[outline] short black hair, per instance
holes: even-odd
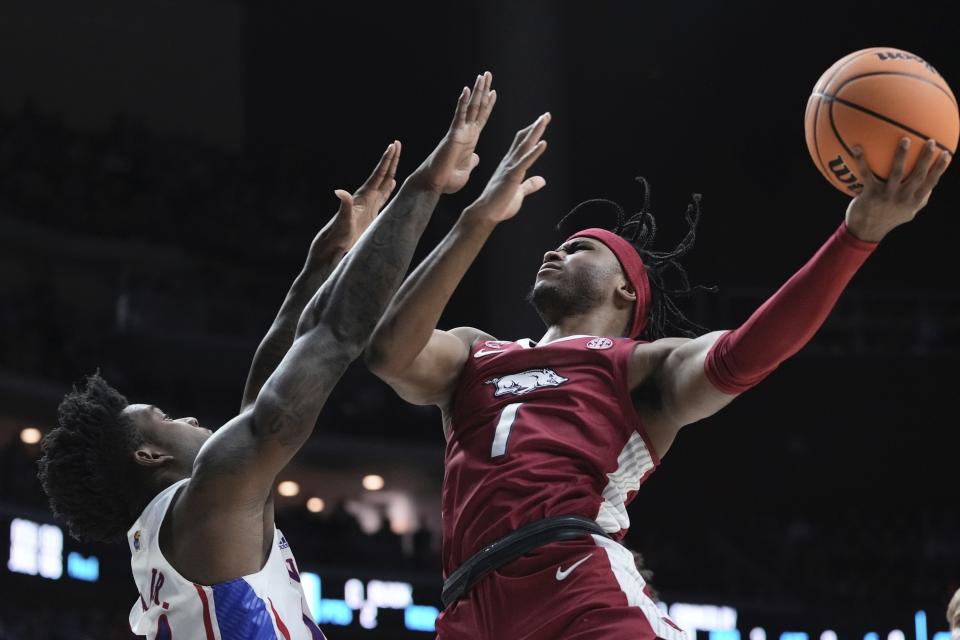
[[[58,408],[58,426],[45,436],[41,446],[42,456],[38,462],[38,477],[48,498],[53,513],[65,520],[71,535],[79,541],[121,541],[137,516],[137,483],[132,481],[141,473],[132,454],[143,441],[143,437],[130,419],[121,412],[130,404],[125,397],[105,381],[98,372],[87,377],[83,385],[64,396]]]
[[[639,338],[648,342],[669,336],[695,337],[707,332],[707,328],[689,319],[678,305],[678,299],[687,298],[697,291],[717,292],[717,288],[698,285],[692,286],[686,271],[679,261],[693,247],[701,214],[701,194],[694,193],[684,215],[688,228],[685,237],[670,251],[655,251],[652,247],[657,231],[656,221],[650,210],[651,189],[648,181],[639,175],[636,179],[644,189],[644,204],[640,211],[627,218],[621,205],[614,201],[602,198],[590,199],[579,204],[563,217],[557,226],[559,230],[566,220],[588,207],[599,205],[613,208],[617,218],[617,224],[611,231],[628,241],[642,258],[650,284],[651,296],[648,321]],[[673,285],[668,283],[668,279],[677,281]]]

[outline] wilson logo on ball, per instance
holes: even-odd
[[[863,186],[858,180],[856,176],[847,166],[843,160],[842,156],[838,155],[836,158],[828,163],[829,168],[833,173],[837,180],[847,185],[847,189],[852,191],[858,193],[862,190]]]

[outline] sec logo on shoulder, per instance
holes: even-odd
[[[590,349],[599,350],[603,350],[608,349],[612,347],[614,343],[612,339],[603,337],[601,338],[595,338],[588,342],[586,346]]]

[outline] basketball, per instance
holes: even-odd
[[[854,52],[837,61],[819,78],[808,101],[805,114],[806,143],[816,166],[830,183],[846,194],[855,196],[862,187],[851,148],[861,146],[869,166],[878,178],[885,179],[890,175],[897,143],[903,136],[911,139],[904,174],[909,175],[926,140],[934,138],[939,149],[948,151],[952,160],[960,134],[960,117],[956,99],[949,86],[933,66],[918,56],[900,49],[877,47]]]

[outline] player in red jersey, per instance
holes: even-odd
[[[845,222],[803,268],[736,330],[711,332],[697,337],[666,337],[686,323],[664,286],[663,275],[692,244],[700,200],[688,209],[689,235],[673,253],[656,253],[648,247],[655,227],[647,209],[614,230],[588,229],[574,234],[555,251],[546,252],[530,298],[548,329],[540,340],[502,341],[479,329],[462,327],[443,332],[435,328],[447,301],[494,228],[517,213],[525,197],[545,186],[544,178],[525,174],[545,149],[543,135],[551,116],[547,113],[519,134],[478,200],[466,209],[449,234],[405,282],[378,327],[366,352],[367,365],[409,402],[440,406],[447,444],[442,506],[445,609],[437,623],[439,640],[502,638],[516,640],[684,638],[683,632],[654,605],[628,551],[620,543],[629,525],[626,507],[645,478],[655,469],[682,427],[712,415],[761,380],[806,343],[822,323],[851,277],[889,230],[912,219],[925,204],[950,159],[927,143],[912,174],[905,176],[906,141],[898,148],[893,173],[885,184],[874,177],[857,151],[864,190],[847,208]]]

